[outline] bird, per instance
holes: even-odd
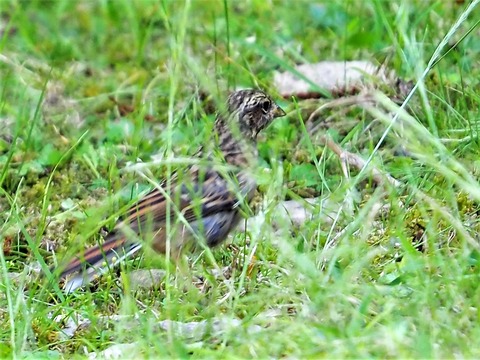
[[[258,154],[256,145],[258,134],[272,123],[274,119],[285,116],[285,112],[266,92],[256,89],[245,89],[231,92],[223,109],[217,113],[214,125],[213,138],[213,145],[206,155],[203,147],[195,157],[211,159],[219,156],[225,166],[222,170],[210,164],[202,166],[200,162],[192,164],[184,171],[178,171],[172,175],[171,179],[156,187],[131,206],[106,236],[103,242],[84,251],[64,265],[51,270],[57,274],[65,292],[69,293],[89,283],[123,261],[133,257],[148,243],[159,254],[169,254],[171,259],[177,260],[185,249],[201,245],[205,245],[212,248],[222,243],[245,215],[245,208],[255,195],[256,182],[250,171],[255,165]]]

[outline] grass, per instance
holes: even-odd
[[[122,350],[122,357],[176,357],[242,358],[246,357],[405,358],[478,357],[480,256],[478,240],[479,163],[478,114],[479,90],[477,8],[465,19],[467,4],[439,1],[333,1],[322,3],[279,1],[273,3],[253,0],[248,2],[194,1],[4,2],[0,4],[0,237],[0,358],[69,358],[99,352],[115,344],[135,344]],[[239,86],[262,87],[279,99],[272,82],[273,72],[292,69],[298,63],[345,59],[384,62],[403,80],[412,81],[418,88],[403,110],[377,92],[375,105],[327,109],[321,115],[333,119],[325,131],[346,150],[370,160],[373,166],[400,181],[401,186],[375,185],[367,172],[352,168],[349,179],[342,175],[339,159],[307,131],[306,116],[328,100],[279,100],[290,115],[270,126],[260,144],[259,186],[264,195],[256,205],[265,220],[252,224],[245,233],[236,233],[227,244],[208,252],[189,255],[190,275],[179,275],[165,260],[147,251],[143,257],[102,278],[97,286],[65,296],[48,277],[36,278],[34,268],[48,273],[48,268],[101,239],[102,228],[110,229],[132,198],[179,167],[172,157],[187,159],[208,139],[214,116],[211,108],[220,107],[227,91]],[[279,226],[275,207],[281,200],[308,196],[320,197],[312,207],[313,218],[299,226]],[[166,279],[151,289],[134,290],[127,274],[138,268],[167,269]],[[190,334],[184,325],[205,321],[205,330]],[[72,323],[87,322],[71,335],[64,334]],[[144,162],[143,176],[131,168],[138,161]],[[430,61],[442,40],[447,45]],[[227,266],[230,274],[215,273]],[[175,321],[176,327],[168,327],[166,321]]]

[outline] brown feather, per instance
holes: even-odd
[[[131,207],[102,244],[87,250],[80,256],[71,261],[62,271],[60,278],[72,276],[65,285],[66,291],[71,291],[89,281],[98,273],[101,273],[124,258],[132,256],[142,247],[137,238],[152,239],[150,244],[156,252],[165,254],[170,240],[170,253],[172,258],[176,259],[187,244],[193,240],[205,239],[208,246],[214,246],[222,242],[240,219],[240,209],[252,199],[256,186],[255,181],[244,170],[254,165],[257,152],[255,145],[257,134],[275,118],[285,114],[268,95],[258,90],[242,90],[233,93],[228,99],[228,116],[218,116],[215,125],[216,140],[221,158],[234,169],[224,174],[207,167],[191,166],[186,172],[174,174],[169,188],[154,189]],[[169,220],[172,232],[167,235],[167,220]],[[212,153],[207,157],[212,161]]]

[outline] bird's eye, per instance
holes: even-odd
[[[261,107],[263,112],[266,113],[270,110],[271,104],[269,100],[268,99],[264,100],[261,104]]]

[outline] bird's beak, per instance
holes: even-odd
[[[277,104],[276,108],[273,113],[275,119],[276,118],[282,117],[286,115],[285,111],[280,107]]]

